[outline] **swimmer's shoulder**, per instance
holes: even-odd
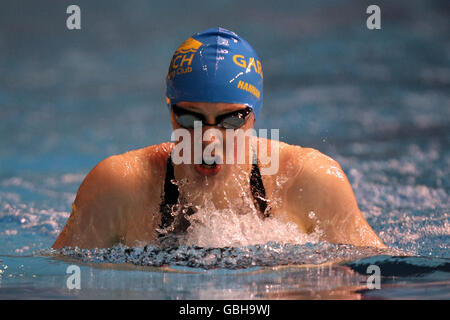
[[[304,168],[304,163],[310,153],[317,150],[310,148],[306,148],[298,145],[294,145],[290,144],[280,141],[262,138],[257,139],[258,146],[258,150],[262,147],[267,149],[267,154],[271,157],[273,161],[279,161],[279,170],[278,175],[287,175],[291,177],[297,176]],[[278,152],[275,152],[275,148],[277,148]]]
[[[150,146],[107,157],[96,165],[87,176],[80,187],[78,194],[83,193],[107,193],[111,196],[116,196],[124,200],[128,195],[133,196],[131,193],[137,190],[142,190],[152,186],[158,188],[159,182],[164,181],[167,160],[173,145],[171,142]],[[84,189],[89,189],[88,192],[79,192]]]
[[[314,148],[300,146],[298,145],[294,145],[279,141],[271,140],[262,138],[258,138],[259,147],[264,144],[270,152],[271,148],[277,147],[279,151],[279,170],[278,175],[285,175],[291,178],[300,178],[303,176],[320,176],[329,173],[330,170],[343,172],[339,164],[336,160]]]
[[[336,178],[341,178],[346,177],[338,161],[314,148],[303,148],[303,176],[312,176],[319,177],[324,176]]]
[[[79,188],[74,202],[72,206],[72,212],[64,229],[53,246],[55,248],[60,248],[66,246],[76,246],[88,248],[99,247],[108,247],[123,239],[127,239],[129,232],[128,226],[139,219],[141,225],[152,226],[152,215],[141,215],[142,211],[147,213],[149,208],[157,208],[160,199],[161,187],[164,180],[160,177],[165,174],[165,164],[171,149],[171,143],[152,146],[108,157],[97,164],[84,179]],[[153,230],[150,226],[149,230]]]
[[[296,148],[296,150],[291,152],[291,156],[297,153],[297,157],[301,160],[301,167],[294,179],[293,186],[295,190],[303,190],[304,195],[309,194],[313,196],[308,199],[312,201],[311,205],[326,199],[330,203],[337,203],[341,200],[349,199],[353,201],[353,192],[346,176],[338,161],[314,148]],[[319,194],[321,199],[316,199]]]
[[[174,145],[172,142],[167,142],[149,146],[139,149],[129,151],[121,155],[123,163],[128,167],[131,167],[138,174],[146,178],[160,179],[164,177],[167,165],[167,161]]]
[[[306,177],[314,177],[315,179],[319,179],[331,169],[337,168],[341,169],[337,161],[325,154],[314,148],[308,147],[304,147],[296,145],[284,144],[280,153],[280,163],[284,163],[288,175],[296,180],[302,180]]]

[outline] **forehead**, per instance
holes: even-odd
[[[198,102],[180,102],[176,104],[183,108],[197,112],[203,113],[205,114],[209,113],[214,114],[219,114],[236,111],[238,110],[245,109],[246,105],[242,104],[226,103],[220,103]]]

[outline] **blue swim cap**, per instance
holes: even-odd
[[[167,87],[166,96],[168,106],[182,101],[201,102],[219,102],[243,104],[252,108],[256,118],[262,106],[263,94],[263,75],[261,63],[256,53],[249,43],[233,32],[223,28],[217,27],[196,34],[189,38],[175,51],[170,64],[166,82]]]

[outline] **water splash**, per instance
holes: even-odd
[[[41,250],[38,254],[47,255],[54,255],[76,259],[86,263],[108,263],[119,264],[130,263],[134,265],[158,267],[167,266],[179,266],[208,269],[218,268],[233,269],[240,269],[245,268],[290,265],[317,265],[332,262],[351,261],[370,256],[386,254],[402,254],[397,251],[368,247],[355,247],[351,245],[338,245],[325,242],[314,244],[307,243],[303,245],[287,244],[282,244],[274,242],[238,247],[206,248],[196,246],[183,246],[163,248],[152,245],[141,247],[130,247],[119,245],[109,248],[101,249],[97,248],[93,249],[65,248],[56,250],[52,249]]]
[[[295,223],[283,221],[282,217],[271,217],[262,219],[256,210],[249,210],[244,213],[236,211],[231,209],[217,210],[210,201],[200,208],[198,208],[196,214],[192,215],[187,218],[191,224],[187,231],[180,239],[180,244],[188,246],[197,245],[203,247],[214,247],[245,246],[265,243],[269,241],[273,241],[282,244],[294,244],[317,243],[320,235],[320,230],[311,234],[303,234]]]

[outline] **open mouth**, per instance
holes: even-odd
[[[214,161],[213,163],[209,164],[207,162],[206,163],[204,159],[202,159],[202,164],[200,164],[204,167],[209,168],[213,168],[217,166],[217,163]]]
[[[215,162],[214,162],[210,164],[206,163],[204,159],[202,160],[202,164],[196,164],[195,167],[196,171],[202,175],[208,176],[212,176],[217,174],[220,170],[222,165]]]

